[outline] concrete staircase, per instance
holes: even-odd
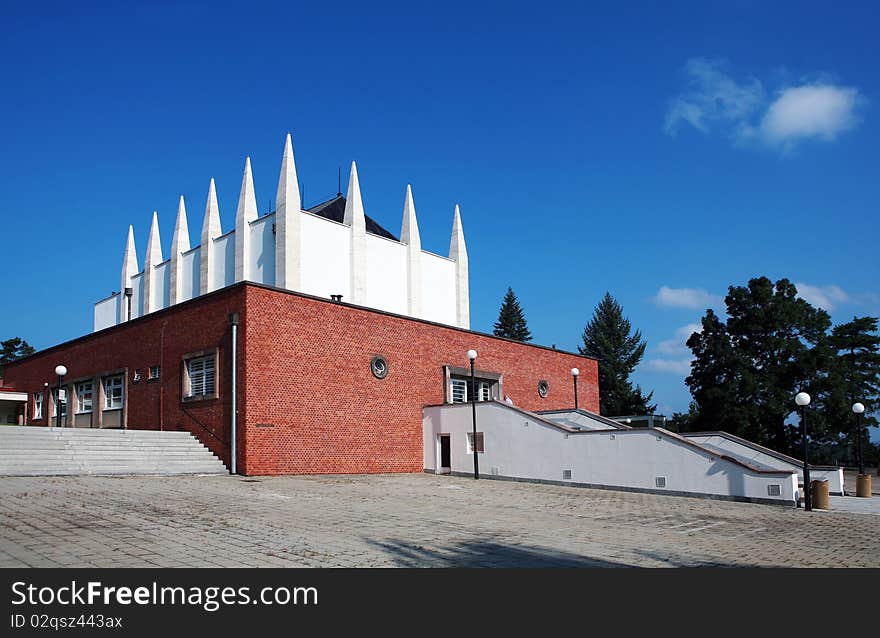
[[[195,474],[227,474],[226,466],[190,433],[177,431],[163,431],[0,426],[0,475],[36,476],[40,475],[140,475]]]

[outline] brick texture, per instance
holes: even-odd
[[[26,392],[41,391],[44,382],[55,384],[53,369],[60,362],[69,367],[68,381],[125,367],[128,427],[143,429],[184,429],[193,433],[228,464],[230,459],[231,405],[231,331],[228,314],[240,313],[238,360],[238,421],[237,454],[239,471],[250,474],[420,472],[423,468],[422,407],[444,401],[444,365],[467,368],[467,349],[478,350],[477,369],[502,374],[503,392],[527,411],[573,407],[572,367],[579,367],[579,406],[598,413],[598,363],[585,357],[249,284],[239,284],[110,329],[50,348],[6,368],[5,383]],[[182,359],[187,353],[219,349],[218,399],[182,403]],[[373,377],[369,361],[379,353],[387,359],[390,368],[384,380]],[[162,365],[161,380],[147,381],[148,367]],[[550,385],[546,399],[538,396],[538,382],[543,379]],[[142,381],[133,383],[134,370],[140,370]]]

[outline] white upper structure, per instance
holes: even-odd
[[[302,209],[290,134],[285,141],[274,212],[259,217],[250,160],[246,158],[234,229],[223,234],[214,180],[210,180],[200,245],[191,248],[184,198],[180,197],[169,259],[163,259],[157,212],[153,213],[143,271],[138,267],[133,228],[129,227],[121,274],[120,291],[94,305],[94,331],[124,322],[130,317],[126,289],[130,289],[131,320],[244,280],[322,297],[341,295],[342,301],[469,329],[468,260],[459,207],[455,206],[449,256],[443,257],[422,250],[415,206],[410,185],[406,187],[400,241],[366,215],[360,191],[356,163],[352,162],[347,197],[338,196],[308,210]]]

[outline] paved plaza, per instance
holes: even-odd
[[[258,477],[202,476],[150,477],[0,477],[0,567],[32,566],[161,567],[265,566],[269,567],[516,566],[539,567],[598,566],[755,566],[880,567],[880,515],[837,510],[809,513],[794,508],[566,487],[416,474],[410,475]]]

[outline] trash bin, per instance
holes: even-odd
[[[856,482],[856,496],[861,497],[870,498],[872,495],[872,478],[870,474],[858,474]]]
[[[819,509],[828,510],[830,501],[829,496],[829,482],[826,480],[811,480],[811,491],[812,507],[815,509]]]

